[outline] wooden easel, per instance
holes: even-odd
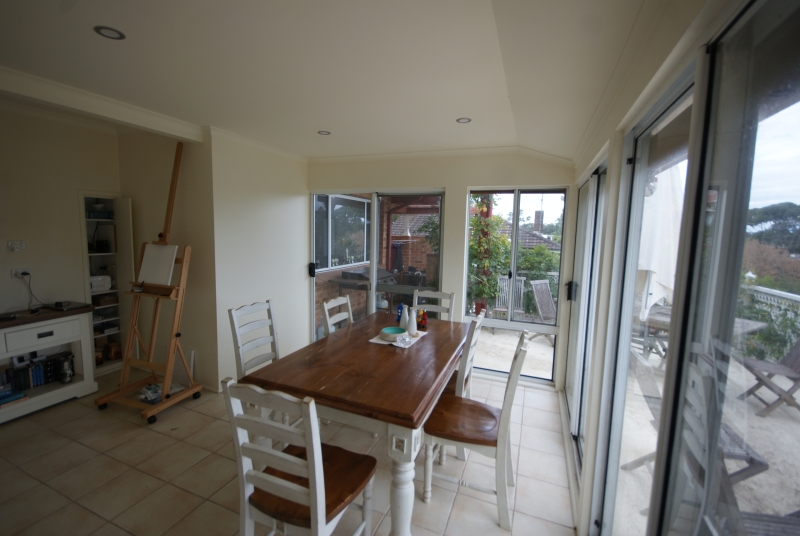
[[[191,396],[196,399],[200,397],[202,386],[194,381],[192,374],[179,340],[181,336],[180,329],[191,250],[191,246],[184,246],[183,255],[175,259],[175,265],[180,265],[180,273],[177,285],[165,285],[146,283],[130,282],[138,290],[125,292],[133,297],[130,324],[125,347],[119,389],[109,394],[96,399],[95,404],[101,410],[106,408],[109,402],[119,403],[141,409],[141,417],[146,419],[149,424],[156,422],[158,413]],[[161,306],[164,300],[176,301],[166,361],[164,364],[154,362],[155,343]],[[164,228],[163,232],[159,234],[159,240],[151,243],[158,245],[168,245],[169,235],[179,172],[183,143],[177,144]],[[138,328],[140,308],[143,297],[155,300],[149,342],[146,344]],[[170,394],[177,349],[191,385],[176,393]],[[149,404],[138,399],[140,389],[149,384],[163,382],[161,401],[155,404]],[[131,368],[149,371],[151,375],[139,381],[129,383]],[[140,348],[146,360],[133,358],[134,338],[138,340]],[[139,267],[140,272],[147,243],[142,243]]]

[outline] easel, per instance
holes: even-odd
[[[196,399],[200,397],[202,386],[194,381],[192,374],[179,340],[181,336],[180,329],[191,250],[191,246],[185,246],[181,257],[175,258],[174,264],[180,266],[180,273],[177,285],[168,285],[138,282],[139,276],[137,272],[137,282],[131,282],[135,290],[125,293],[133,296],[130,324],[123,356],[123,363],[119,389],[94,401],[99,410],[105,409],[109,401],[141,409],[141,417],[146,419],[149,424],[156,422],[158,413],[191,396]],[[163,364],[154,362],[155,343],[162,300],[176,301],[166,362]],[[168,245],[170,228],[179,172],[183,144],[178,142],[176,151],[163,233],[159,233],[159,240],[151,243],[157,245]],[[149,344],[146,344],[138,328],[138,320],[142,298],[155,299]],[[169,395],[172,383],[177,349],[191,385],[180,391]],[[149,404],[138,400],[138,394],[141,388],[149,384],[159,383],[163,380],[161,401],[155,404]],[[149,371],[151,375],[139,381],[129,383],[131,368]],[[138,340],[141,350],[147,360],[134,359],[133,352],[135,342],[134,337]],[[140,273],[147,243],[142,243],[139,267]]]

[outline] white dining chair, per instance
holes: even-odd
[[[476,401],[451,395],[443,395],[434,408],[424,426],[425,462],[423,500],[427,504],[431,500],[433,476],[482,492],[495,494],[497,498],[499,524],[503,529],[511,530],[511,526],[507,486],[514,486],[514,470],[511,456],[510,423],[513,402],[521,371],[527,351],[527,332],[522,332],[513,359],[506,388],[502,409]],[[434,445],[441,449],[449,445],[468,448],[487,457],[495,459],[495,491],[444,475],[433,473]]]
[[[258,302],[233,309],[228,309],[234,345],[234,349],[237,371],[237,379],[240,379],[259,366],[269,363],[280,358],[276,327],[271,300],[264,302]]]
[[[471,376],[476,348],[485,314],[485,309],[477,317],[472,319],[470,325],[459,366],[455,374],[452,375],[450,380],[443,391],[443,395],[453,395],[464,398],[471,398]],[[463,447],[456,447],[458,460],[466,460],[466,449]],[[439,461],[440,465],[446,464],[446,448],[439,448]]]
[[[448,314],[448,320],[452,320],[452,308],[454,301],[454,293],[448,293],[426,290],[415,289],[414,292],[412,306],[413,311],[420,309],[431,312],[444,313]],[[420,298],[429,299],[434,299],[438,300],[438,304],[427,303],[418,301]],[[447,305],[443,305],[443,300],[447,300]]]
[[[336,324],[342,323],[342,327],[350,325],[353,321],[351,304],[349,296],[345,295],[334,299],[327,302],[323,303],[325,336],[327,336],[337,329]],[[331,310],[338,307],[344,307],[343,311],[340,309],[336,314],[331,314]]]
[[[362,518],[352,536],[372,535],[372,489],[377,460],[370,456],[321,443],[315,403],[311,397],[300,399],[278,391],[266,391],[256,386],[236,383],[228,377],[222,384],[232,430],[238,471],[239,492],[240,536],[254,536],[256,522],[272,528],[271,536],[280,528],[282,533],[328,536],[333,532],[348,507],[362,511]],[[247,405],[268,408],[277,412],[302,414],[304,426],[292,428],[271,420],[247,414],[244,410]],[[250,441],[251,434],[288,445],[282,450],[278,451]],[[359,495],[363,496],[362,506],[354,502]],[[255,467],[267,467],[261,471]]]

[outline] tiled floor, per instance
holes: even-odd
[[[158,422],[149,427],[134,410],[116,404],[101,412],[93,407],[95,395],[65,403],[0,426],[0,535],[166,535],[235,535],[238,530],[238,493],[236,468],[223,396],[206,392],[197,400],[187,400],[159,415]],[[414,535],[574,535],[556,394],[532,387],[520,387],[514,402],[512,438],[517,485],[508,491],[514,511],[512,532],[498,528],[495,497],[435,479],[431,504],[421,502],[424,454],[417,459],[416,494],[412,523]],[[368,452],[379,460],[373,499],[373,533],[384,536],[390,531],[389,494],[391,463],[387,453],[386,439],[331,423],[321,427],[323,441],[361,452]],[[445,466],[434,465],[436,471],[494,489],[493,461],[474,453],[461,462],[452,453]],[[472,397],[499,406],[503,398],[504,384],[476,378]],[[350,534],[361,514],[349,510],[335,534]],[[114,388],[117,374],[99,378],[101,394]]]

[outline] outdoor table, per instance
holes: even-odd
[[[649,312],[646,325],[664,331],[669,331],[670,327],[671,312],[672,308],[667,306],[653,306]],[[733,337],[738,337],[753,333],[765,328],[769,324],[762,322],[737,318],[735,318]]]
[[[315,399],[318,416],[374,433],[385,435],[388,440],[388,454],[392,461],[392,483],[390,493],[392,535],[409,536],[414,498],[414,461],[422,445],[422,427],[439,398],[456,366],[469,329],[466,323],[429,320],[426,335],[407,348],[368,342],[386,326],[396,326],[396,315],[376,312],[243,378],[242,382],[255,384],[265,389],[282,391],[297,397],[309,396]]]

